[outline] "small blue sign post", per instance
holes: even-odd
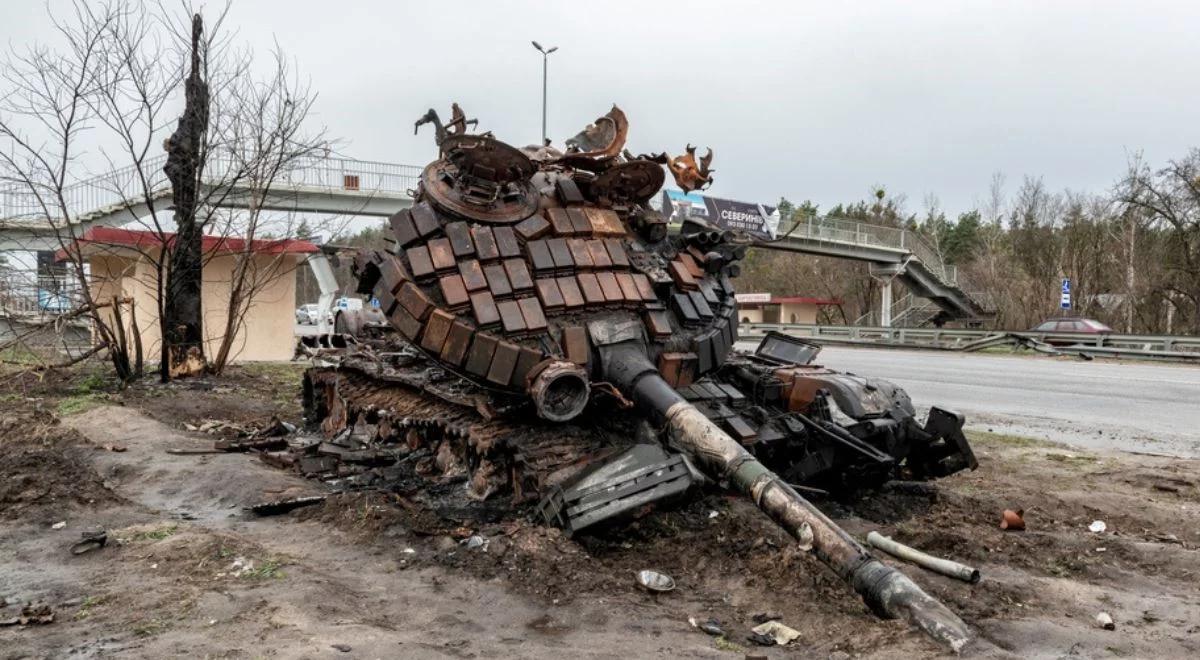
[[[1070,310],[1072,306],[1071,295],[1071,284],[1069,278],[1063,278],[1060,299],[1060,308],[1063,310]]]

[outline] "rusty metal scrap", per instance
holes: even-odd
[[[714,170],[709,169],[713,156],[712,150],[708,149],[706,155],[701,158],[698,166],[695,156],[696,148],[688,144],[685,154],[671,158],[667,164],[673,175],[678,186],[685,192],[702,189],[712,184]]]

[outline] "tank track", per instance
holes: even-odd
[[[342,489],[379,488],[402,490],[465,482],[464,495],[475,502],[508,495],[512,505],[527,504],[594,462],[627,448],[633,442],[630,416],[610,412],[582,417],[577,424],[541,423],[527,405],[457,378],[421,356],[401,352],[390,356],[375,354],[345,357],[337,365],[310,367],[304,378],[305,419],[309,429],[321,439],[291,451],[294,466],[305,475],[321,478]],[[277,454],[274,461],[287,462]]]

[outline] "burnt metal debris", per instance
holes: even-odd
[[[523,508],[570,532],[594,531],[713,483],[742,492],[857,591],[883,617],[905,617],[957,650],[970,638],[967,626],[903,575],[875,558],[796,491],[845,494],[877,487],[892,479],[930,479],[977,467],[958,414],[935,408],[921,424],[905,391],[886,381],[842,373],[812,363],[820,347],[782,334],[769,334],[755,352],[739,352],[734,284],[749,238],[691,219],[675,232],[648,202],[665,182],[664,164],[685,191],[711,184],[711,151],[698,161],[690,144],[684,156],[633,156],[625,147],[629,121],[616,106],[558,149],[549,144],[518,148],[466,129],[472,124],[455,105],[453,121],[445,128],[432,110],[416,124],[434,123],[439,157],[423,171],[412,207],[389,218],[390,244],[359,252],[354,262],[359,294],[374,296],[395,332],[347,341],[345,349],[321,352],[304,380],[308,433],[262,459],[325,480],[341,489],[382,488],[412,496],[446,516],[500,514]]]

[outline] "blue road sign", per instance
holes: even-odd
[[[1072,305],[1070,278],[1063,278],[1060,299],[1060,308],[1064,310],[1070,310]]]

